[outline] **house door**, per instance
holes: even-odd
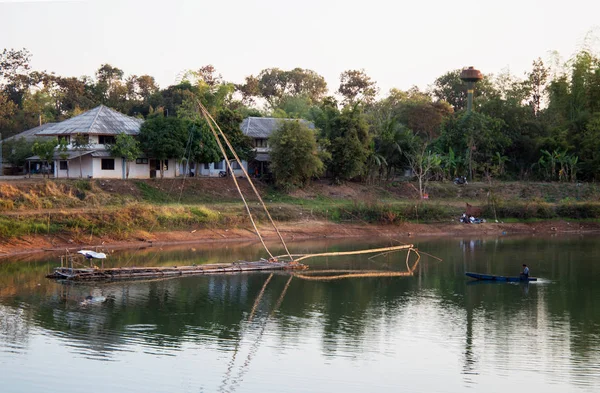
[[[150,159],[149,162],[150,175],[149,173],[150,178],[156,178],[157,176],[157,171],[161,170],[160,169],[160,164],[159,160],[154,159]]]

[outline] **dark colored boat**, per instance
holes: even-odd
[[[531,277],[525,278],[521,276],[503,276],[484,274],[469,272],[465,272],[466,276],[473,278],[477,280],[495,281],[504,282],[519,282],[537,281],[537,278]]]

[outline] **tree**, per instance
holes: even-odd
[[[83,152],[87,150],[90,146],[89,139],[89,135],[85,134],[80,134],[78,133],[72,138],[71,143],[73,150],[79,153],[79,158],[80,178],[83,178],[82,171],[82,158]]]
[[[14,167],[22,167],[26,164],[26,159],[31,156],[33,152],[32,148],[33,146],[33,142],[28,141],[24,138],[20,138],[16,139],[11,139],[2,143],[2,148],[3,152],[2,157],[10,164]]]
[[[220,110],[216,118],[217,123],[226,136],[239,157],[243,160],[249,160],[252,158],[254,153],[251,138],[243,134],[240,127],[243,118],[239,113],[226,108]],[[233,159],[233,157],[227,149],[226,149],[228,156],[226,159]]]
[[[343,72],[340,76],[340,84],[337,92],[344,97],[344,103],[348,104],[357,102],[372,103],[378,91],[376,84],[366,73],[364,69],[359,70],[348,70]]]
[[[247,102],[251,102],[256,98],[262,98],[266,100],[272,110],[280,106],[280,101],[286,96],[296,97],[301,96],[307,97],[314,103],[318,102],[323,98],[327,91],[327,85],[324,78],[312,70],[297,68],[288,71],[277,68],[269,68],[261,71],[257,77],[252,76],[246,77],[245,84],[237,86],[238,91],[240,91]]]
[[[0,56],[0,87],[16,105],[20,106],[22,102],[22,97],[31,85],[30,70],[31,53],[24,48],[19,50],[11,49],[4,49]]]
[[[368,130],[369,131],[367,122],[363,112],[359,108],[355,108],[346,107],[339,115],[332,119],[328,119],[334,123],[327,127],[330,134],[326,136],[329,145],[328,148],[331,155],[331,159],[327,167],[336,183],[354,178],[361,175],[366,174],[367,169],[366,165],[371,143]]]
[[[141,148],[148,156],[159,160],[160,168],[160,177],[164,178],[164,160],[171,158],[180,158],[184,157],[188,138],[188,128],[185,120],[175,117],[163,117],[160,113],[144,122],[141,127],[139,136]]]
[[[445,124],[438,144],[443,152],[450,147],[456,152],[466,151],[465,160],[468,165],[469,177],[471,180],[478,166],[483,166],[491,163],[496,152],[504,152],[506,147],[510,145],[511,140],[503,131],[504,123],[501,119],[497,119],[480,113],[474,112],[468,113],[464,112],[452,118]]]
[[[413,173],[417,177],[419,188],[420,199],[423,199],[426,189],[427,184],[434,170],[440,167],[442,160],[440,155],[429,150],[426,142],[417,141],[411,150],[405,152],[407,158]]]
[[[34,143],[33,148],[33,153],[41,158],[39,159],[44,162],[46,167],[49,167],[49,162],[53,160],[56,147],[59,141],[55,138],[47,141],[38,141]],[[48,178],[50,175],[48,172]]]
[[[207,124],[203,121],[195,123],[190,123],[189,127],[192,134],[192,141],[190,149],[190,159],[197,164],[200,163],[210,163],[219,161],[223,159],[221,152],[213,135]]]
[[[544,97],[545,88],[548,77],[548,71],[540,57],[537,60],[533,61],[533,69],[528,75],[528,81],[531,93],[529,102],[535,116],[539,115],[541,109],[541,105]]]
[[[314,177],[323,173],[324,166],[318,155],[315,131],[310,129],[305,123],[296,120],[294,121],[282,121],[281,126],[277,130],[273,132],[269,139],[269,143],[271,147],[271,169],[274,175],[276,184],[281,187],[287,189],[294,187],[303,187]]]
[[[439,99],[447,102],[453,107],[455,112],[459,112],[467,108],[467,85],[459,78],[462,70],[458,69],[446,73],[435,80],[432,91],[433,95]],[[485,78],[476,84],[474,94],[474,106],[476,107],[481,103],[492,97],[496,96],[498,93],[494,87],[490,78]]]
[[[68,144],[65,138],[61,138],[59,141],[59,144],[57,148],[58,153],[60,160],[66,161],[67,165],[67,178],[69,178],[69,154]]]
[[[112,157],[120,157],[125,160],[126,166],[126,179],[128,179],[130,170],[130,162],[134,160],[141,155],[140,143],[131,135],[123,133],[116,134],[115,143],[109,146],[108,149]]]
[[[9,99],[8,95],[3,92],[0,92],[0,131],[8,128],[10,124],[14,114],[17,110],[17,106],[14,102]]]

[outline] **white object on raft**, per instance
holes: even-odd
[[[98,259],[106,259],[106,254],[104,253],[98,253],[93,251],[87,250],[81,250],[76,253],[78,253],[83,255],[88,259],[93,259],[91,258]]]

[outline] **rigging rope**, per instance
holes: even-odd
[[[403,250],[403,249],[414,250],[414,245],[410,244],[405,245],[395,246],[389,247],[354,251],[336,252],[309,254],[303,255],[295,260],[291,259],[296,263],[300,261],[308,258],[324,256],[332,256],[353,255],[374,253],[389,252]],[[284,255],[280,256],[275,257],[280,258],[286,256]]]
[[[211,130],[216,139],[220,149],[224,157],[238,191],[243,200],[255,230],[264,247],[272,258],[274,257],[267,248],[261,235],[260,234],[252,216],[248,205],[239,186],[230,163],[225,150],[218,136],[219,135],[222,137],[241,169],[263,208],[269,220],[277,234],[289,258],[293,261],[293,258],[282,236],[264,202],[258,191],[254,185],[247,171],[243,165],[239,157],[233,147],[224,133],[220,128],[218,124],[200,101],[196,101]],[[218,129],[219,133],[218,135],[213,126],[213,125]]]
[[[210,128],[223,155],[228,169],[232,176],[234,183],[243,202],[252,224],[258,237],[262,244],[264,248],[272,259],[274,257],[266,245],[263,238],[258,229],[255,222],[250,210],[249,206],[234,174],[231,164],[227,158],[226,150],[224,148],[219,137],[207,115],[206,109],[204,107],[199,101],[198,104],[202,111],[202,113],[206,120]],[[238,161],[239,165],[243,168],[243,167],[240,161]],[[223,135],[224,139],[226,137]]]

